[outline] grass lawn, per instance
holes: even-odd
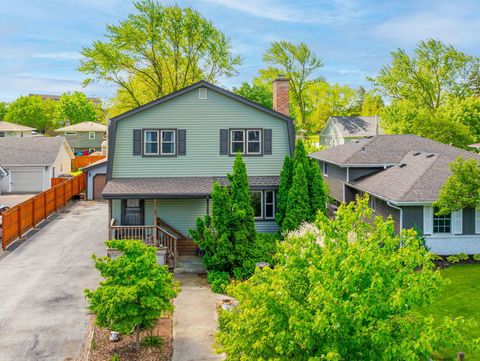
[[[480,338],[480,264],[468,264],[466,265],[457,265],[451,266],[441,271],[444,277],[451,282],[445,286],[438,300],[424,311],[425,314],[431,314],[437,319],[442,319],[446,316],[456,317],[462,316],[466,319],[473,319],[479,324],[474,328],[465,330],[465,334],[470,338]],[[435,355],[435,360],[456,360],[456,353],[463,350],[462,345],[458,345],[458,348],[450,350],[441,350],[439,355]],[[466,352],[465,361],[480,360],[480,354],[470,355]]]

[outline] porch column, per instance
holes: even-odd
[[[112,200],[110,199],[108,199],[108,218],[109,216],[108,223],[108,231],[107,240],[110,240],[114,238],[112,232],[113,234],[112,228],[111,230],[112,214]]]
[[[153,200],[153,212],[154,218],[153,223],[154,227],[153,234],[153,241],[155,246],[157,246],[157,222],[158,214],[157,207],[157,200],[155,197]]]

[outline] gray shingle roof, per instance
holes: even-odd
[[[214,181],[218,181],[221,185],[228,185],[228,180],[224,177],[161,177],[157,178],[115,178],[108,181],[102,194],[104,198],[194,198],[207,197],[211,192]],[[281,178],[277,176],[253,176],[248,179],[251,188],[262,188],[278,187]]]
[[[50,166],[54,163],[59,152],[66,142],[65,137],[25,137],[21,138],[13,137],[8,137],[4,138],[0,138],[0,162],[4,167],[22,165],[43,166]]]
[[[480,155],[445,144],[429,139],[413,135],[398,134],[396,135],[381,135],[373,137],[363,142],[345,144],[331,148],[312,153],[309,157],[343,166],[354,165],[391,165],[398,164],[407,153],[411,151],[417,151],[434,153],[440,155],[450,155],[454,157],[461,157],[468,158],[475,157],[480,159]]]
[[[0,131],[19,131],[24,132],[36,130],[33,128],[5,121],[0,120]]]
[[[379,134],[383,134],[383,130],[379,124],[379,119],[375,116],[334,116],[329,118],[335,125],[343,137],[361,137],[374,136]]]

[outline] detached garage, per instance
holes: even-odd
[[[106,183],[107,159],[102,159],[83,168],[83,172],[87,174],[87,200],[102,200],[103,198],[100,193],[102,193]]]
[[[0,138],[0,163],[8,174],[1,179],[1,193],[39,193],[51,187],[51,178],[58,177],[60,174],[71,173],[71,161],[73,154],[65,138],[61,137],[32,137],[16,138],[13,137],[9,138]]]

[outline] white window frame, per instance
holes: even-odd
[[[251,190],[250,193],[260,193],[261,197],[260,198],[260,208],[261,212],[260,216],[255,216],[254,219],[256,220],[260,220],[264,219],[264,195],[262,190]]]
[[[172,129],[165,129],[160,131],[160,154],[163,155],[176,155],[176,131]],[[173,144],[173,152],[163,152],[163,146],[164,142],[166,144]],[[173,141],[164,141],[163,138],[163,134],[167,132],[169,133],[173,133]]]
[[[65,136],[73,136],[77,135],[77,132],[75,131],[67,131],[66,133],[65,131]]]
[[[435,218],[438,217],[443,217],[448,215],[437,216],[435,211],[437,210],[434,208],[433,207],[432,224],[432,234],[435,235],[444,235],[453,234],[453,215],[454,214],[450,213],[450,231],[448,232],[435,232]]]
[[[88,135],[89,136],[89,140],[94,140],[96,136],[95,133],[95,132],[90,131]]]
[[[265,202],[264,203],[265,212],[264,210],[265,217],[263,218],[267,220],[271,220],[275,219],[275,215],[276,199],[276,194],[275,190],[264,190],[265,195],[264,198]],[[267,213],[266,210],[267,206],[271,206],[269,205],[273,206],[273,210],[272,215],[271,217],[267,217]],[[272,199],[272,203],[267,203],[267,198],[266,193],[268,192],[272,192],[273,196]]]
[[[247,129],[245,133],[245,150],[246,154],[253,155],[258,155],[262,154],[262,130],[260,129]],[[257,152],[250,152],[248,149],[249,142],[250,143],[258,143],[259,145],[259,151]],[[259,134],[259,140],[249,141],[249,139],[248,137],[250,132],[258,132]]]
[[[160,134],[159,130],[144,130],[143,135],[143,154],[147,156],[159,155],[160,147]],[[157,152],[155,153],[148,153],[146,150],[147,143],[148,144],[152,144],[155,143],[157,144]],[[157,133],[157,140],[155,141],[147,141],[147,139],[146,134],[150,132],[155,133]]]
[[[245,141],[246,133],[244,129],[231,129],[230,132],[230,138],[229,136],[230,144],[230,154],[234,155],[238,153],[243,154],[245,154],[246,149],[245,148]],[[243,151],[241,152],[237,152],[233,151],[233,144],[235,143],[239,143],[243,144]],[[241,141],[235,140],[234,142],[233,137],[233,133],[236,132],[241,132],[243,135],[243,140]]]

